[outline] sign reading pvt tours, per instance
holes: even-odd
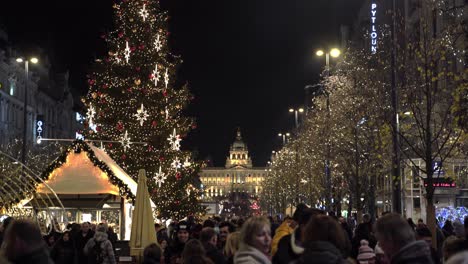
[[[371,13],[370,22],[371,28],[370,32],[371,44],[371,53],[374,54],[376,53],[377,49],[377,37],[376,20],[377,4],[375,3],[371,3]]]
[[[36,126],[36,140],[37,144],[40,144],[42,140],[43,130],[43,124],[44,126],[43,119],[44,119],[42,115],[38,115],[37,117]]]

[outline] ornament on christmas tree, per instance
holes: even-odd
[[[176,180],[181,180],[182,178],[181,174],[182,173],[178,172],[176,174]]]
[[[149,115],[146,109],[144,109],[144,105],[142,104],[141,103],[141,108],[137,110],[137,113],[133,115],[138,119],[136,120],[140,121],[140,126],[143,126],[144,121],[146,121],[149,116]]]
[[[156,39],[154,43],[156,51],[159,52],[162,48],[162,43],[160,39],[160,35],[158,33]]]
[[[119,56],[120,54],[116,51],[113,56],[114,56],[114,57],[116,61],[116,63],[120,64],[121,62],[121,58]],[[121,49],[119,48],[121,47],[117,46],[117,50]]]
[[[160,79],[160,75],[158,70],[158,66],[156,63],[155,68],[152,72],[152,78],[150,79],[154,80],[155,86],[156,88],[158,83],[158,82]]]
[[[177,158],[175,158],[173,162],[171,164],[172,167],[176,170],[180,168],[181,168],[182,165],[179,159]]]
[[[161,184],[164,183],[167,178],[166,174],[162,172],[161,165],[159,168],[159,172],[157,173],[155,173],[155,177],[152,178],[155,180],[156,184],[158,184],[158,187],[161,188]]]
[[[118,131],[122,131],[124,129],[124,125],[123,125],[122,121],[118,121],[117,126],[116,124],[116,128]]]
[[[192,166],[191,165],[191,161],[190,163],[187,156],[183,165],[185,168]]]
[[[179,151],[180,149],[180,143],[181,139],[179,135],[176,134],[176,130],[174,127],[173,134],[168,137],[167,140],[168,140],[170,145],[171,145],[172,150]]]
[[[128,136],[128,131],[126,130],[124,135],[121,139],[120,143],[122,144],[124,148],[124,153],[126,150],[126,149],[130,147],[131,142],[129,137]]]
[[[167,121],[169,118],[169,111],[166,105],[165,110],[165,114],[166,116],[165,117]]]
[[[129,62],[130,54],[131,53],[130,48],[127,40],[126,43],[126,47],[124,51],[124,55],[127,63]]]
[[[86,115],[88,120],[89,126],[92,127],[94,123],[94,118],[96,114],[95,107],[94,109],[93,105],[89,105],[91,106],[89,107]]]
[[[142,17],[144,22],[146,19],[149,15],[148,10],[146,10],[146,4],[143,4],[143,8],[139,11],[139,13]]]
[[[139,79],[137,79],[133,82],[138,86],[141,84],[141,80]]]
[[[167,88],[169,81],[168,69],[166,67],[165,75],[164,73],[165,88],[167,89]]]

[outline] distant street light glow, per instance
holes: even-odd
[[[316,53],[317,56],[323,56],[324,55],[324,51],[322,50],[318,50]]]
[[[339,49],[335,48],[333,48],[332,50],[331,48],[330,55],[335,58],[340,56],[341,52]]]
[[[38,59],[34,57],[30,59],[30,62],[34,64],[37,64],[38,63]]]

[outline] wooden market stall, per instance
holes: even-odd
[[[96,223],[105,222],[115,230],[121,240],[126,240],[130,239],[131,214],[137,190],[137,183],[119,166],[109,156],[104,150],[83,141],[76,141],[40,175],[50,188],[47,188],[42,184],[37,185],[36,196],[50,193],[51,188],[57,194],[65,209],[66,217],[58,220],[67,223],[74,223],[89,222]]]

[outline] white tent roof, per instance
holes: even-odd
[[[53,170],[46,182],[57,194],[80,194],[107,193],[119,195],[119,189],[110,182],[107,174],[90,161],[84,150],[79,153],[73,151],[69,151],[66,157],[67,161],[57,168]],[[136,196],[137,190],[137,184],[105,151],[90,144],[86,143],[90,148],[96,157],[108,167],[117,178],[123,182],[134,196]],[[45,184],[40,184],[37,189],[37,193],[50,193],[50,190],[43,185]],[[152,207],[155,207],[154,203],[151,201]]]

